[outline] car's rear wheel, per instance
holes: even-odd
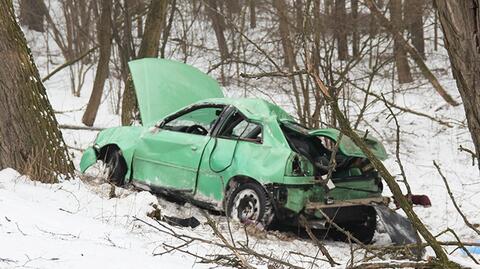
[[[104,173],[103,173],[107,180],[117,186],[122,186],[125,182],[125,176],[127,171],[127,167],[126,162],[122,155],[120,150],[116,149],[112,150],[106,152],[105,156],[103,159],[104,165],[105,163]]]
[[[274,215],[270,200],[264,188],[256,183],[248,182],[246,183],[241,183],[227,196],[226,210],[226,214],[231,218],[242,223],[249,224],[262,224],[265,228],[272,222]]]
[[[364,216],[362,220],[354,222],[338,223],[336,224],[344,230],[350,233],[354,237],[360,241],[365,244],[370,244],[374,236],[377,225],[377,216],[376,212],[374,208],[369,206],[359,207],[360,212],[358,213]],[[328,233],[333,239],[341,241],[348,241],[347,236],[343,232],[331,227],[332,230]]]

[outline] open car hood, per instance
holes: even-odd
[[[152,124],[162,119],[166,116],[184,107],[203,99],[223,97],[222,90],[216,81],[208,75],[193,67],[183,63],[169,60],[154,58],[145,58],[129,62],[129,66],[135,88],[137,98],[143,125],[147,125]]]
[[[340,152],[347,156],[358,157],[366,158],[366,157],[362,150],[346,135],[342,135],[339,147]],[[382,161],[387,159],[388,155],[382,143],[375,138],[369,135],[365,136],[365,142],[374,155]],[[315,136],[322,136],[327,137],[331,139],[336,142],[340,135],[340,131],[336,129],[330,128],[326,128],[324,129],[319,129],[310,131],[309,134]],[[358,131],[359,135],[363,137],[365,133]]]

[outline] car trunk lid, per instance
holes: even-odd
[[[326,137],[336,142],[340,139],[339,149],[341,153],[347,156],[354,157],[367,158],[361,149],[355,144],[351,138],[345,135],[340,136],[340,131],[336,129],[330,128],[323,128],[325,129],[320,129],[309,131],[309,134],[313,136],[321,136]],[[375,138],[367,134],[366,137],[364,132],[357,131],[360,136],[364,137],[364,140],[368,147],[376,157],[383,161],[387,159],[388,155],[383,145]]]

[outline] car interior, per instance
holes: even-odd
[[[168,121],[164,124],[162,128],[168,130],[187,133],[195,134],[204,136],[211,132],[222,111],[223,111],[223,107],[214,106],[216,107],[204,107],[198,108],[183,114],[175,118]]]

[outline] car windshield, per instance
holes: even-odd
[[[216,106],[214,107],[203,107],[195,109],[189,112],[183,114],[166,122],[163,128],[168,130],[191,133],[196,134],[205,135],[210,132],[213,128],[223,109],[224,108]]]

